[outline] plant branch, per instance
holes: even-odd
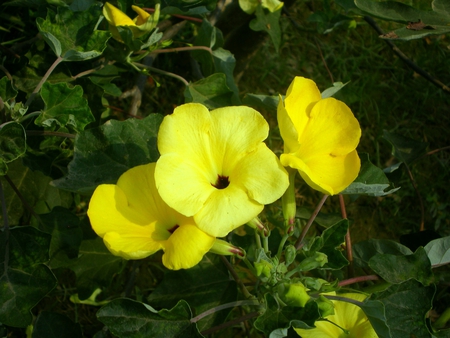
[[[144,65],[144,64],[133,62],[134,65],[142,68],[150,70],[156,73],[157,73],[171,77],[175,78],[181,81],[186,85],[184,86],[189,86],[189,84],[187,80],[186,80],[182,77],[176,74],[170,72],[164,71],[154,67]]]
[[[255,311],[233,320],[211,328],[207,330],[201,332],[202,335],[206,336],[220,330],[228,327],[233,326],[241,322],[246,321],[252,318],[259,316],[260,313],[257,311]]]
[[[45,82],[49,77],[53,71],[64,59],[60,56],[59,56],[50,67],[44,75],[28,99],[25,104],[25,107],[28,107],[34,99],[37,94],[38,93]]]
[[[328,73],[329,76],[332,84],[334,83],[334,78],[330,70],[327,65],[326,61],[321,50],[320,46],[319,46],[317,38],[315,38],[315,43],[319,52],[320,57],[325,68]]]
[[[295,244],[295,246],[296,250],[300,250],[304,245],[304,238],[305,238],[308,231],[315,219],[319,212],[329,195],[325,194],[322,198],[321,200],[312,214],[310,218],[304,228],[300,236],[297,240]]]
[[[412,69],[417,73],[437,87],[441,89],[448,94],[450,94],[450,87],[447,86],[439,80],[433,77],[428,73],[421,68],[404,54],[395,44],[395,43],[387,39],[383,39],[389,46],[392,50],[406,65]],[[377,34],[384,35],[384,32],[370,16],[364,16],[364,20],[375,30],[379,33]]]
[[[340,287],[349,285],[361,282],[372,281],[376,280],[380,280],[380,278],[376,275],[368,275],[366,276],[360,276],[347,279],[339,282],[338,284]]]
[[[351,277],[355,276],[354,275],[353,260],[352,249],[352,245],[350,231],[350,226],[349,226],[346,233],[345,238],[345,239],[347,258],[349,262],[348,271],[348,275]],[[339,194],[339,199],[342,217],[343,219],[347,219],[346,207],[345,206],[344,196],[341,194]]]
[[[191,323],[195,323],[207,316],[224,309],[240,306],[258,306],[261,304],[256,300],[245,300],[241,301],[236,301],[220,305],[210,309],[191,319],[190,321]]]
[[[328,299],[333,300],[342,301],[350,303],[356,305],[360,307],[363,305],[363,302],[358,301],[350,298],[338,296],[328,295],[324,294],[323,296]]]
[[[73,139],[77,136],[74,134],[59,132],[47,131],[31,130],[27,130],[26,132],[27,136],[55,136]]]
[[[233,277],[233,278],[240,288],[242,292],[246,298],[255,298],[249,292],[241,280],[231,264],[230,263],[224,256],[220,256],[220,257],[222,261],[226,266],[229,271]]]

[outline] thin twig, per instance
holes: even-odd
[[[334,82],[334,78],[330,70],[327,65],[327,63],[324,57],[320,47],[318,43],[317,38],[315,38],[315,43],[319,52],[319,54],[324,65],[324,66],[326,69],[330,78],[332,85]]]
[[[217,326],[201,332],[201,334],[205,336],[213,333],[222,329],[233,326],[241,322],[246,321],[252,318],[259,316],[261,314],[257,311],[255,311],[243,316]]]
[[[249,292],[241,280],[231,264],[230,263],[224,256],[220,256],[220,257],[222,261],[225,265],[233,277],[233,278],[240,288],[242,292],[246,298],[254,298]]]
[[[48,131],[32,130],[27,130],[26,132],[27,136],[55,136],[73,139],[77,136],[74,134],[59,132]]]
[[[409,67],[417,73],[437,87],[441,89],[448,94],[450,94],[450,87],[447,86],[439,80],[433,77],[428,73],[421,68],[404,54],[395,44],[395,43],[388,39],[384,39],[384,40],[398,57]],[[364,20],[375,30],[376,30],[379,35],[384,35],[384,32],[370,16],[364,16]]]
[[[220,305],[210,309],[191,319],[190,321],[191,323],[195,323],[202,319],[203,318],[221,310],[234,307],[241,306],[248,306],[246,305],[253,306],[258,306],[261,304],[256,300],[244,300],[242,301],[236,301]]]
[[[181,81],[186,85],[184,86],[189,86],[189,85],[188,81],[184,79],[184,78],[176,74],[170,72],[164,71],[154,67],[144,65],[144,64],[134,62],[133,64],[138,67],[150,70],[156,73],[157,73],[171,77],[175,78]]]
[[[348,262],[349,260],[348,273],[349,277],[353,277],[354,275],[353,260],[352,249],[352,245],[350,231],[350,227],[348,227],[347,232],[345,236],[346,250],[347,256]],[[339,194],[339,199],[342,217],[343,219],[347,219],[346,207],[345,206],[344,196],[341,194]]]
[[[295,244],[295,249],[300,250],[304,245],[304,238],[305,238],[308,231],[315,219],[319,212],[329,195],[325,194],[322,198],[321,200],[312,214],[308,222],[305,226],[300,236],[297,240]]]
[[[212,54],[212,52],[211,48],[204,46],[192,46],[190,47],[180,47],[174,48],[160,49],[152,51],[151,54],[159,54],[166,53],[181,52],[197,50],[203,50],[207,51]],[[135,54],[141,54],[147,52],[145,51],[140,51]]]
[[[380,278],[376,275],[368,275],[366,276],[360,276],[351,278],[341,281],[338,283],[339,287],[341,287],[357,283],[362,282],[378,280],[380,280]]]

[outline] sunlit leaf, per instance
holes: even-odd
[[[227,85],[225,75],[221,73],[215,73],[215,74],[191,84],[186,88],[185,93],[186,103],[191,102],[200,103],[211,109],[223,107],[231,105],[231,98],[233,93]]]
[[[165,309],[158,311],[146,304],[129,299],[117,299],[102,307],[97,313],[97,317],[117,337],[137,338],[154,337],[190,337],[203,337],[196,328],[196,325],[190,322],[191,316],[191,311],[188,304],[182,300],[177,303],[176,306],[169,310]]]
[[[157,161],[159,155],[156,144],[156,137],[163,115],[152,114],[143,120],[131,119],[122,122],[111,120],[98,128],[87,130],[79,134],[75,140],[75,148],[74,157],[68,168],[68,176],[54,181],[51,183],[58,188],[81,193],[90,193],[101,183],[115,183],[122,173],[135,166]]]
[[[273,12],[266,10],[260,5],[256,9],[256,19],[253,19],[250,23],[250,28],[255,31],[266,31],[269,35],[274,45],[276,51],[278,52],[281,42],[281,30],[279,25],[279,21],[282,9],[281,8]]]

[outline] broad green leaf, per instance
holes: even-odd
[[[211,109],[223,107],[232,105],[231,100],[233,93],[227,85],[227,80],[225,74],[221,73],[217,73],[191,84],[187,87],[184,94],[186,99],[186,103],[191,102],[200,103]]]
[[[33,331],[32,338],[62,338],[60,337],[69,338],[82,338],[83,336],[80,324],[74,322],[64,315],[57,313],[44,311],[39,314],[33,326]]]
[[[50,236],[32,227],[15,227],[6,231],[4,230],[0,232],[0,288],[0,305],[0,322],[7,325],[17,327],[24,327],[31,323],[32,317],[30,312],[31,308],[56,286],[56,279],[48,267],[42,264],[48,260],[48,251],[50,240]]]
[[[450,263],[450,238],[448,235],[447,237],[436,239],[428,243],[424,248],[432,265],[434,266],[439,265],[437,266],[444,265]]]
[[[189,16],[206,14],[212,11],[216,6],[217,2],[214,0],[164,0],[164,6],[161,10],[161,15],[172,15],[176,14],[181,15],[185,15]]]
[[[192,315],[189,306],[185,301],[181,300],[170,310],[165,309],[158,311],[146,304],[129,299],[116,299],[101,308],[97,313],[97,318],[117,337],[137,338],[154,337],[174,337],[184,338],[203,337],[198,331],[195,324],[191,323],[190,320]]]
[[[62,191],[50,185],[51,178],[38,171],[34,171],[22,165],[22,161],[19,159],[9,164],[9,169],[8,176],[23,196],[26,196],[27,203],[38,213],[45,213],[50,211],[53,207],[58,206],[69,207],[72,202],[72,197],[68,192]],[[6,181],[2,179],[6,200],[6,209],[10,225],[19,225],[21,219],[26,212],[24,208],[23,204],[15,192]],[[0,220],[4,221],[0,212]]]
[[[94,84],[102,88],[105,92],[107,94],[118,97],[122,94],[122,92],[119,87],[118,87],[113,83],[110,82],[116,78],[120,77],[119,68],[113,65],[108,65],[103,68],[93,73],[89,78]]]
[[[319,310],[317,304],[314,302],[308,302],[304,308],[288,306],[281,307],[271,294],[267,293],[265,296],[265,310],[263,314],[257,318],[254,324],[255,328],[262,332],[268,336],[274,331],[276,331],[274,335],[278,334],[291,326],[295,320],[297,324],[296,327],[302,326],[306,328],[313,326],[315,321],[319,318]]]
[[[79,251],[78,258],[72,262],[67,266],[75,272],[77,279],[77,285],[78,295],[80,299],[85,299],[89,298],[93,291],[100,287],[108,287],[110,284],[113,276],[121,272],[127,262],[120,257],[112,255],[105,246],[101,238],[97,238],[95,239],[82,241]]]
[[[450,28],[447,26],[425,26],[425,28],[416,30],[410,29],[403,27],[387,33],[379,36],[380,38],[392,40],[404,40],[406,41],[416,39],[420,39],[430,35],[441,35],[446,34],[450,32]]]
[[[261,6],[257,6],[255,14],[256,14],[256,19],[253,19],[250,23],[250,28],[255,31],[266,31],[269,35],[274,45],[276,52],[278,52],[280,47],[281,41],[281,30],[279,25],[279,21],[281,13],[281,8],[273,12],[266,10]]]
[[[401,256],[408,255],[412,255],[413,253],[410,249],[405,246],[401,244],[391,240],[379,239],[371,239],[357,243],[352,246],[353,252],[354,261],[356,265],[362,268],[367,268],[371,258],[378,254],[385,254]]]
[[[234,55],[229,51],[222,48],[219,48],[212,51],[214,63],[215,73],[222,73],[226,75],[226,83],[227,85],[233,93],[232,98],[231,96],[231,101],[233,105],[237,105],[241,104],[239,96],[239,91],[234,79],[234,74],[233,74],[235,66],[236,61]]]
[[[24,129],[21,124],[12,122],[4,125],[0,130],[0,165],[0,175],[5,175],[7,168],[6,163],[11,162],[24,155],[26,151],[26,134]]]
[[[428,143],[423,142],[414,140],[397,134],[390,133],[384,129],[383,135],[383,139],[384,138],[393,145],[393,155],[399,160],[408,164],[412,163],[420,157],[425,154]]]
[[[14,89],[10,80],[5,76],[4,77],[0,79],[0,97],[3,102],[6,102],[11,99],[16,97],[16,96],[18,92]]]
[[[382,170],[371,163],[368,154],[363,153],[359,155],[361,159],[361,168],[358,176],[353,183],[344,190],[341,194],[359,194],[373,196],[383,196],[395,192],[401,188],[395,188],[385,191],[390,185],[390,183],[385,174]]]
[[[41,113],[35,121],[36,124],[45,127],[54,129],[56,126],[69,128],[79,132],[83,130],[85,126],[95,120],[88,105],[87,101],[83,96],[83,88],[77,85],[72,88],[63,83],[57,84],[53,84],[45,83],[42,88],[40,94],[45,104],[45,106]]]
[[[431,337],[427,327],[426,318],[429,311],[432,307],[432,300],[435,293],[435,285],[425,286],[411,279],[410,281],[400,284],[393,285],[384,291],[372,295],[371,300],[378,300],[384,304],[386,322],[391,334],[391,338],[409,338],[413,334],[417,337],[424,338]]]
[[[96,3],[92,7],[82,12],[75,12],[66,7],[58,7],[58,14],[49,9],[45,20],[41,18],[37,18],[37,25],[42,36],[52,49],[57,57],[61,57],[66,61],[79,61],[91,59],[101,55],[106,46],[106,42],[110,37],[110,33],[107,31],[94,30],[101,14],[101,9]]]
[[[217,306],[237,300],[237,288],[236,283],[229,278],[228,271],[221,261],[218,255],[207,254],[199,264],[191,269],[176,271],[171,271],[167,273],[162,281],[146,300],[152,307],[159,308],[171,308],[181,299],[186,301],[195,313],[199,314]],[[231,310],[231,309],[219,311],[199,321],[199,330],[203,330],[223,323],[225,319]]]
[[[276,113],[279,100],[279,96],[262,95],[254,94],[246,94],[243,99],[242,103],[249,106],[253,107],[256,109],[263,109],[275,116]]]
[[[372,326],[375,330],[379,338],[391,338],[391,334],[388,326],[386,320],[385,309],[384,305],[381,301],[375,300],[365,300],[361,307],[364,312],[368,318]]]
[[[56,207],[49,213],[40,215],[40,219],[43,225],[41,230],[52,235],[51,239],[50,250],[49,249],[50,260],[54,259],[56,255],[62,255],[70,259],[78,257],[79,249],[83,235],[79,218],[67,209],[60,207]],[[55,267],[50,261],[50,266],[54,269]]]
[[[99,128],[87,130],[77,135],[75,142],[75,148],[74,157],[68,168],[68,176],[54,181],[51,183],[58,188],[81,193],[91,193],[99,184],[108,183],[116,183],[121,174],[132,167],[156,161],[159,156],[156,143],[157,132],[162,119],[162,115],[153,114],[141,120],[131,119],[122,122],[111,120],[107,122]]]
[[[323,231],[322,235],[316,239],[309,250],[309,251],[314,252],[318,251],[327,255],[328,257],[328,262],[322,267],[325,269],[340,269],[349,264],[343,253],[343,249],[341,247],[345,240],[345,236],[347,232],[348,226],[348,220],[344,219]]]
[[[381,254],[374,255],[369,261],[369,267],[377,274],[386,281],[390,283],[397,284],[404,282],[411,279],[414,279],[420,282],[424,285],[428,285],[433,282],[433,274],[431,270],[431,264],[425,251],[421,246],[413,255],[403,255]]]
[[[331,97],[342,89],[344,86],[348,84],[348,82],[344,84],[345,83],[339,82],[334,82],[333,85],[333,87],[330,87],[324,90],[321,94],[322,99],[323,99]]]

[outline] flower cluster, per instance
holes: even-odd
[[[158,133],[158,146],[160,157],[157,162],[133,168],[124,173],[115,184],[103,184],[96,188],[90,203],[88,213],[93,228],[113,254],[129,259],[141,259],[163,249],[163,264],[170,269],[189,268],[197,264],[208,251],[224,254],[243,254],[240,250],[220,239],[245,223],[251,223],[262,211],[265,205],[272,203],[281,197],[290,185],[289,176],[284,166],[296,169],[311,187],[329,194],[338,193],[353,181],[359,170],[359,159],[355,151],[360,135],[359,125],[348,107],[334,99],[322,99],[313,81],[302,78],[295,78],[284,101],[280,101],[278,112],[279,127],[285,143],[285,149],[279,160],[264,142],[269,132],[269,126],[260,113],[251,108],[243,106],[221,108],[211,111],[201,104],[193,103],[181,105],[163,120]],[[121,25],[132,25],[106,3],[105,15],[109,21]]]

